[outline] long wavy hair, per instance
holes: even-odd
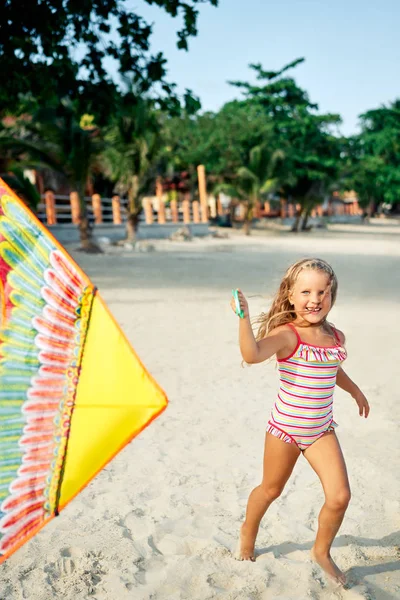
[[[261,313],[253,322],[253,326],[258,326],[258,330],[256,336],[256,340],[259,341],[267,336],[267,334],[278,326],[293,322],[296,318],[296,314],[289,298],[295,283],[301,271],[305,269],[311,269],[321,271],[328,275],[330,288],[332,307],[336,299],[338,286],[337,278],[331,266],[324,260],[317,258],[306,258],[298,261],[289,267],[284,276],[270,308],[267,313]]]

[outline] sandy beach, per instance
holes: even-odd
[[[400,273],[400,227],[377,227],[374,235],[362,229],[298,234],[258,232],[248,238],[231,231],[227,239],[195,239],[190,242],[156,241],[154,252],[133,252],[108,246],[102,256],[87,256],[68,249],[97,286],[144,364],[164,389],[171,403],[165,412],[118,455],[61,514],[0,567],[0,600],[212,600],[268,600],[339,599],[394,600],[400,598],[400,410],[399,406]],[[333,548],[333,557],[349,578],[348,590],[332,585],[309,557],[324,496],[319,482],[305,459],[301,456],[281,498],[272,505],[263,521],[257,543],[257,562],[238,562],[232,558],[250,490],[260,482],[265,428],[276,393],[278,377],[274,362],[242,368],[237,339],[237,321],[229,306],[231,289],[238,286],[248,295],[252,316],[266,308],[286,267],[294,260],[312,254],[330,261],[339,278],[338,299],[330,318],[346,334],[349,357],[344,368],[362,388],[371,403],[370,418],[360,419],[355,402],[341,390],[336,390],[334,414],[350,477],[352,500]]]

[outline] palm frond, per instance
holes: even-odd
[[[237,175],[240,179],[255,183],[259,182],[259,179],[255,173],[251,171],[248,167],[242,167],[238,168]]]

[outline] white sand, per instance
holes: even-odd
[[[146,366],[165,389],[171,402],[166,412],[127,447],[50,525],[0,567],[0,600],[49,600],[55,598],[65,600],[165,600],[348,599],[391,600],[400,597],[400,488],[399,477],[400,423],[399,395],[400,283],[400,237],[394,233],[374,235],[339,232],[304,236],[257,234],[249,239],[234,235],[228,240],[196,241],[185,243],[158,242],[156,253],[138,254],[113,250],[101,257],[74,255],[97,285]],[[301,456],[281,498],[272,505],[262,523],[257,546],[259,556],[255,564],[234,561],[232,557],[249,492],[260,480],[265,427],[276,392],[277,376],[274,364],[241,368],[237,339],[237,322],[228,305],[232,287],[240,287],[249,295],[263,294],[250,300],[255,315],[275,290],[284,268],[296,258],[315,254],[329,260],[339,276],[339,298],[331,318],[347,335],[349,355],[346,368],[367,394],[373,409],[368,420],[360,419],[354,401],[338,389],[335,399],[335,417],[350,476],[353,498],[333,549],[334,560],[347,572],[351,586],[346,590],[334,587],[309,560],[323,494],[317,477]]]

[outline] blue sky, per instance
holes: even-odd
[[[200,97],[204,110],[217,110],[226,102],[240,95],[240,91],[228,84],[228,80],[252,81],[252,71],[247,67],[249,63],[261,63],[266,70],[278,69],[298,57],[305,57],[306,62],[290,72],[323,112],[338,112],[343,118],[342,133],[349,134],[356,132],[358,114],[400,97],[400,45],[399,40],[400,0],[220,0],[218,8],[207,5],[199,5],[198,36],[190,39],[188,52],[176,49],[176,32],[181,20],[171,18],[160,9],[146,4],[143,0],[127,0],[127,4],[154,25],[152,40],[152,51],[163,51],[168,61],[168,78],[178,84],[179,91],[189,88]]]

